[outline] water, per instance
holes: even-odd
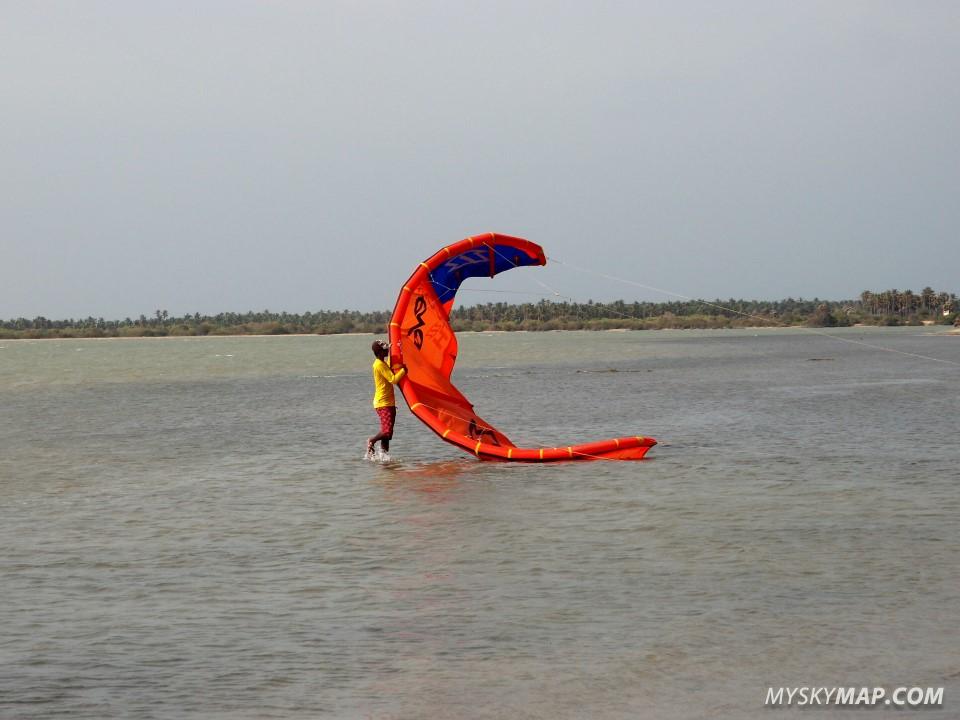
[[[479,463],[440,441],[401,407],[389,464],[363,461],[364,439],[377,430],[371,395],[369,336],[0,342],[0,718],[769,718],[763,706],[767,686],[945,686],[944,707],[900,716],[956,717],[960,709],[960,674],[957,552],[960,541],[957,429],[960,406],[959,368],[854,345],[800,331],[760,331],[502,334],[463,335],[456,381],[482,412],[519,444],[556,445],[626,434],[652,435],[662,440],[645,461],[538,465]],[[899,350],[960,361],[960,339],[926,329],[830,331]],[[848,717],[847,711],[822,711],[816,717]]]

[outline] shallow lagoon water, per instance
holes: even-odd
[[[960,362],[960,338],[925,329],[848,329],[819,334],[793,330],[464,334],[455,379],[479,410],[519,444],[556,445],[626,434],[652,435],[662,441],[643,462],[566,463],[542,466],[476,462],[439,440],[401,407],[390,464],[364,462],[363,441],[372,432],[369,336],[30,341],[0,341],[0,628],[0,717],[23,718],[668,718],[769,717],[763,705],[767,686],[944,686],[944,707],[896,716],[955,717],[960,707],[959,623],[960,498],[956,423],[960,415],[960,367],[842,342],[829,335]],[[826,711],[816,717],[848,717],[849,711]]]

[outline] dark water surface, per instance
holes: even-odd
[[[371,395],[369,336],[0,342],[0,718],[764,718],[805,714],[763,708],[768,686],[944,686],[944,708],[895,716],[960,717],[960,486],[960,368],[799,331],[767,331],[481,334],[462,336],[457,382],[481,412],[520,444],[554,445],[628,434],[652,435],[662,442],[645,461],[524,465],[477,463],[440,441],[401,407],[391,465],[362,461],[364,438],[376,430]],[[928,329],[830,331],[845,338],[960,362],[960,339]],[[850,717],[850,711],[819,711],[816,718]]]

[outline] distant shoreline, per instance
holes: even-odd
[[[772,331],[795,330],[819,331],[831,329],[882,330],[898,327],[935,328],[939,326],[888,326],[859,324],[852,326],[826,328],[801,325],[781,325],[724,327],[716,328],[684,327],[645,328],[641,329],[623,328],[588,329],[510,330],[491,329],[487,330],[465,330],[457,331],[457,335],[497,335],[554,333],[572,333],[576,332],[595,333],[657,332],[672,331],[679,332],[702,331]],[[386,333],[362,332],[348,332],[346,333],[288,333],[274,334],[252,333],[191,335],[136,335],[114,336],[88,336],[0,337],[0,343],[11,342],[31,342],[55,340],[86,340],[109,341],[158,340],[254,339],[324,337],[340,337],[363,336],[373,338]],[[928,333],[943,336],[960,336],[960,328]]]
[[[858,299],[843,300],[797,299],[768,300],[728,299],[694,299],[659,302],[618,300],[605,302],[545,301],[512,304],[503,302],[456,306],[448,311],[450,325],[455,332],[532,332],[585,330],[598,331],[709,329],[746,329],[794,327],[918,326],[923,325],[960,326],[960,301],[954,293],[938,292],[927,286],[919,294],[908,290],[864,291]],[[167,337],[215,337],[338,335],[385,335],[392,318],[392,311],[324,310],[298,313],[262,311],[222,312],[215,315],[196,313],[175,317],[160,308],[151,316],[110,320],[91,317],[54,320],[44,317],[0,320],[0,339]]]

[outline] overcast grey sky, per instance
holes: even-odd
[[[960,2],[731,2],[333,2],[49,2],[0,0],[0,318],[101,316],[258,310],[376,309],[392,307],[398,288],[419,262],[449,242],[490,230],[527,237],[561,260],[693,297],[852,297],[869,288],[960,290],[957,256],[960,216]],[[541,291],[533,277],[576,299],[669,299],[654,293],[559,267],[516,271],[497,288]],[[473,294],[460,296],[467,303],[503,298]]]

